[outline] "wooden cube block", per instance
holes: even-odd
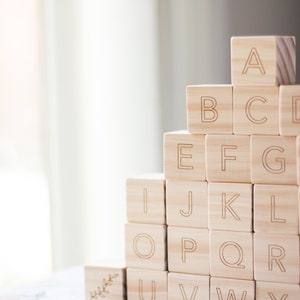
[[[258,87],[253,86],[249,87],[234,87],[233,98],[233,132],[236,134],[272,134],[279,135],[279,89],[277,86],[267,87]]]
[[[254,231],[257,232],[273,233],[286,234],[298,234],[299,230],[298,200],[298,189],[296,185],[268,185],[256,184],[254,187]]]
[[[167,271],[161,271],[153,270],[141,269],[127,268],[127,299],[130,300],[153,299],[162,300],[167,300],[168,296],[167,287],[168,289],[167,278],[168,274]]]
[[[146,223],[155,224],[165,224],[165,182],[163,174],[157,173],[159,174],[145,174],[132,178],[128,178],[126,183],[127,205],[127,218],[128,222]]]
[[[174,272],[179,272],[203,275],[209,275],[209,235],[207,229],[192,228],[184,227],[168,226],[168,267],[169,271]]]
[[[221,300],[225,299],[230,300],[235,300],[239,299],[244,300],[252,300],[256,299],[255,296],[255,283],[254,281],[223,278],[211,277],[210,296],[210,300]]]
[[[175,132],[164,133],[164,171],[166,179],[181,179],[186,180],[205,181],[205,136],[201,135],[191,134],[186,131],[175,131]]]
[[[186,90],[187,112],[187,127],[189,132],[192,133],[202,134],[209,133],[232,134],[232,85],[198,85],[196,86],[187,86]]]
[[[126,263],[128,267],[138,268],[142,268],[160,270],[166,270],[167,266],[166,251],[166,226],[164,225],[145,224],[133,223],[128,223],[125,227],[126,259]]]
[[[208,228],[208,209],[207,186],[207,182],[192,181],[172,180],[171,179],[166,181],[166,196],[167,218],[167,224],[171,225],[187,227]]]
[[[111,264],[103,263],[104,264],[90,265],[84,267],[85,279],[85,299],[88,300],[99,299],[104,298],[114,300],[126,300],[126,269],[124,264],[116,265],[112,263]]]
[[[280,115],[279,113],[280,119],[280,135],[291,135],[295,136],[300,134],[300,85],[282,85],[279,89],[279,99]]]
[[[168,300],[188,299],[195,300],[209,300],[209,287],[210,287],[209,283],[210,281],[209,276],[196,275],[170,272],[168,275]]]
[[[231,40],[231,72],[232,84],[235,86],[251,86],[255,85],[260,86],[271,86],[285,84],[294,84],[296,79],[296,59],[295,38],[291,36],[251,36],[247,37],[233,37]]]
[[[290,136],[281,136],[253,135],[251,138],[251,179],[253,183],[282,184],[297,184],[297,168],[296,141],[296,137]]]
[[[300,183],[300,136],[297,136],[296,139],[296,147],[297,163],[297,184],[299,187]]]
[[[250,182],[250,137],[247,135],[206,135],[206,167],[207,181],[228,182],[246,183]]]
[[[252,232],[252,184],[234,183],[208,183],[209,213],[209,229],[218,230],[228,230],[239,231]]]
[[[254,276],[257,281],[265,281],[285,283],[292,283],[299,284],[299,235],[286,235],[262,233],[254,233]]]
[[[253,280],[253,244],[252,233],[229,231],[220,231],[210,230],[210,272],[211,276],[238,279]]]
[[[274,300],[287,300],[300,299],[300,286],[297,284],[290,284],[267,282],[257,281],[256,284],[256,300],[263,300],[267,299]]]

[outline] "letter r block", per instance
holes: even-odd
[[[291,36],[250,36],[248,37],[233,37],[231,40],[231,72],[232,84],[235,86],[270,86],[286,84],[294,84],[296,79],[296,57],[295,38]]]

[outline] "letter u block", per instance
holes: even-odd
[[[231,72],[232,84],[235,86],[270,86],[286,84],[294,84],[296,79],[296,57],[295,38],[291,36],[254,36],[252,37],[233,37],[231,40]]]

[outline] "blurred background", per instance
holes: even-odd
[[[128,176],[150,172],[162,172],[162,137],[164,132],[186,128],[185,87],[190,84],[209,84],[230,83],[230,37],[238,35],[293,35],[300,41],[300,0],[290,0],[126,0],[0,0],[0,288],[44,277],[53,271],[104,259],[118,259],[124,257],[124,225],[126,221],[125,182]],[[300,74],[298,61],[296,73]],[[297,58],[300,50],[297,46]]]

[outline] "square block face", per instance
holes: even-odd
[[[194,274],[205,275],[209,275],[209,235],[207,229],[190,228],[186,227],[182,227],[168,226],[168,265],[169,271],[173,272],[177,272]]]
[[[186,92],[187,102],[187,128],[190,133],[204,134],[209,133],[232,134],[232,85],[199,85],[197,86],[187,86]]]
[[[253,280],[253,244],[252,233],[228,231],[218,231],[210,230],[210,272],[211,276],[238,279]]]
[[[125,225],[126,260],[127,267],[140,268],[159,270],[166,270],[167,265],[166,262],[166,226],[164,225],[140,224],[136,223],[129,223]]]
[[[225,299],[230,300],[235,300],[239,299],[244,300],[255,300],[255,281],[242,280],[222,278],[211,277],[210,300],[221,300]]]
[[[266,300],[264,299],[277,300],[300,299],[300,286],[297,284],[288,284],[267,282],[263,282],[257,281],[256,284],[256,300]]]
[[[144,223],[157,224],[165,224],[165,182],[163,174],[147,174],[132,178],[128,178],[126,184],[126,192],[127,214],[127,218],[128,222]]]
[[[168,300],[167,290],[168,286],[167,281],[168,273],[165,271],[148,270],[128,268],[127,271],[127,299],[130,300],[152,299],[163,300]]]
[[[296,141],[296,137],[280,136],[268,136],[264,135],[258,136],[253,135],[251,138],[251,179],[253,183],[282,184],[290,184],[292,185],[297,184],[297,172]]]
[[[233,95],[233,130],[235,134],[274,134],[278,135],[279,131],[279,88],[275,86],[273,87],[235,87]]]
[[[85,298],[86,300],[106,298],[106,299],[121,300],[126,300],[126,284],[125,267],[116,268],[112,267],[100,266],[85,266],[84,270],[85,276]]]
[[[207,182],[189,181],[171,180],[167,180],[166,185],[166,195],[167,217],[167,224],[171,225],[187,227],[208,228],[208,210],[207,187]]]
[[[206,135],[206,166],[207,180],[214,182],[225,182],[250,183],[250,137],[246,135]]]
[[[209,213],[209,229],[218,230],[228,230],[239,231],[252,232],[252,184],[232,183],[208,183]]]
[[[205,181],[205,135],[200,135],[190,134],[186,131],[175,131],[177,132],[164,133],[164,171],[166,179],[178,179],[200,181]]]
[[[294,84],[296,79],[296,55],[295,38],[291,36],[255,36],[253,37],[233,37],[231,40],[231,74],[232,84],[235,86],[270,86],[286,84]]]
[[[297,186],[283,185],[266,185],[256,184],[254,187],[254,231],[257,232],[273,233],[286,234],[298,234],[299,230],[298,202],[298,190]]]
[[[299,284],[299,235],[285,235],[261,233],[254,233],[254,276],[256,280],[274,282]]]
[[[168,300],[188,299],[197,300],[209,300],[209,286],[210,288],[209,281],[209,276],[194,275],[188,274],[174,273],[170,272],[168,275]]]
[[[282,85],[279,89],[280,124],[280,134],[283,135],[294,135],[292,136],[300,135],[300,85]]]

